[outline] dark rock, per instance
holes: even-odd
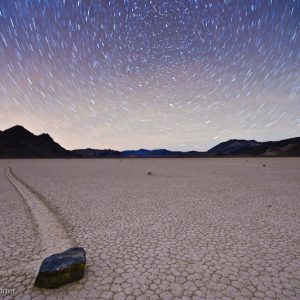
[[[147,174],[148,175],[152,175],[152,172],[149,171]]]
[[[266,165],[264,164],[261,166],[266,167]]]
[[[81,247],[74,247],[76,248],[71,248],[64,252],[55,254],[48,257],[43,261],[41,266],[37,277],[34,284],[36,287],[49,289],[56,288],[80,279],[83,278],[86,262],[86,254],[85,250]]]

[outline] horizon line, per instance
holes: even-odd
[[[120,152],[129,151],[148,150],[146,151],[162,150],[166,150],[174,152],[180,152],[184,153],[191,152],[196,152],[203,153],[207,152],[211,149],[218,145],[222,144],[222,143],[235,140],[239,141],[243,140],[244,141],[254,141],[259,143],[274,142],[291,139],[300,138],[300,136],[295,136],[281,139],[277,140],[266,140],[264,141],[253,139],[233,138],[222,141],[216,144],[207,150],[171,150],[168,148],[146,148],[140,147],[142,148],[132,149],[118,150],[110,148],[93,148],[89,147],[69,149],[65,147],[60,143],[57,142],[53,136],[46,132],[40,133],[42,134],[37,134],[29,130],[25,127],[23,125],[17,124],[15,125],[10,127],[3,130],[0,129],[0,132],[3,132],[12,128],[17,127],[21,127],[36,136],[39,136],[45,134],[49,135],[54,141],[66,150],[71,151],[90,149],[93,150],[110,150]]]

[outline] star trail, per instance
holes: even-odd
[[[221,142],[232,138],[255,139],[261,141],[283,139],[300,135],[300,0],[270,0],[250,1],[218,0],[212,1],[170,0],[140,1],[122,0],[106,1],[80,0],[28,0],[12,1],[0,0],[0,130],[19,124],[37,134],[46,132],[67,149],[92,147],[100,149],[107,148],[119,150],[145,148],[167,148],[173,150],[205,150]]]

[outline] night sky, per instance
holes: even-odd
[[[205,150],[221,142],[232,138],[255,139],[261,141],[283,139],[300,135],[300,0],[262,0],[258,1],[238,0],[183,1],[171,0],[140,1],[44,0],[0,0],[0,131],[19,123],[37,135],[45,131],[67,149],[92,147],[101,149],[108,148],[119,150],[145,148],[167,148],[173,150]]]

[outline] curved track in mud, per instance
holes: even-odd
[[[42,252],[46,255],[51,254],[62,251],[74,244],[68,235],[64,227],[57,218],[48,206],[43,202],[35,191],[30,187],[19,179],[13,172],[10,166],[7,166],[5,172],[7,178],[15,188],[30,208],[30,209],[38,227],[38,231],[40,236]]]

